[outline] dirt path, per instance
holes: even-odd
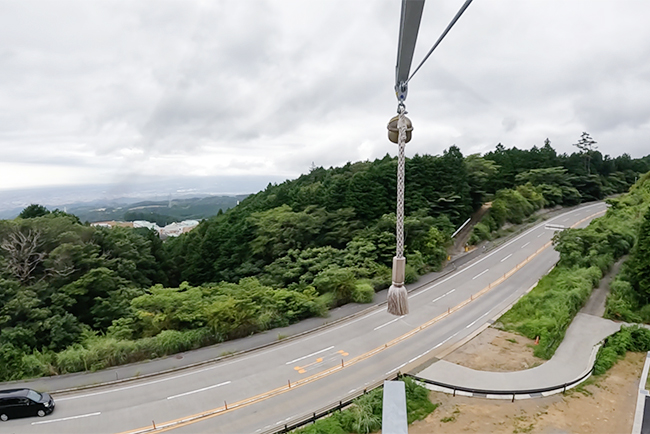
[[[431,391],[430,399],[441,404],[435,411],[424,420],[416,422],[409,427],[409,434],[442,433],[531,433],[535,434],[602,433],[630,433],[633,421],[639,381],[646,353],[628,353],[626,357],[601,377],[593,377],[580,386],[564,395],[560,394],[545,398],[524,400],[514,402],[455,396]]]
[[[485,330],[468,342],[444,358],[446,361],[477,370],[504,372],[528,369],[542,364],[545,360],[533,356],[534,341],[520,335],[503,331],[490,327]]]

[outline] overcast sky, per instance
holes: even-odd
[[[396,154],[396,147],[386,139],[386,122],[395,114],[394,73],[401,0],[63,1],[0,0],[0,190],[63,184],[123,183],[154,176],[260,176],[292,178],[309,171],[311,164],[326,167]],[[406,154],[439,154],[454,143],[466,154],[489,151],[498,143],[528,149],[548,137],[559,152],[572,152],[583,130],[591,134],[603,154],[642,156],[650,153],[650,0],[476,0],[410,84],[407,108],[415,128]],[[414,63],[419,63],[462,4],[464,0],[426,0]]]

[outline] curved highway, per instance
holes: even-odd
[[[439,355],[496,317],[536,283],[557,262],[558,254],[549,245],[554,232],[547,224],[582,227],[605,211],[606,205],[601,202],[585,205],[559,215],[537,225],[446,277],[412,292],[409,297],[411,313],[403,317],[392,317],[383,306],[358,317],[305,335],[299,338],[208,365],[117,385],[53,396],[58,408],[46,418],[17,419],[2,423],[2,432],[29,433],[109,433],[173,431],[183,433],[207,432],[218,433],[256,433],[287,423],[385,378],[399,370],[405,372]]]

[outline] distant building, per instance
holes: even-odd
[[[154,230],[158,232],[160,231],[160,227],[155,223],[154,223],[147,221],[139,220],[135,220],[137,221],[133,221],[133,228],[146,228]]]
[[[98,222],[90,223],[91,226],[96,227],[106,227],[110,228],[117,227],[126,227],[133,228],[134,226],[133,222],[111,221],[101,221],[103,222]]]
[[[175,237],[188,232],[195,228],[200,222],[196,220],[184,220],[186,221],[172,223],[160,229],[159,233],[162,238],[168,237],[170,236]]]
[[[200,223],[196,220],[187,220],[180,222],[175,222],[161,228],[155,223],[141,220],[130,222],[106,221],[91,223],[91,226],[98,227],[106,227],[110,228],[117,227],[146,228],[157,231],[160,236],[163,239],[167,237],[176,237],[193,229]]]

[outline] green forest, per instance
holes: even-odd
[[[387,155],[379,160],[351,163],[335,168],[313,168],[309,173],[249,196],[233,208],[202,221],[192,232],[163,242],[149,229],[95,228],[84,224],[74,215],[30,205],[15,220],[0,220],[0,366],[0,381],[98,369],[184,351],[288,324],[313,316],[325,316],[330,308],[350,302],[371,302],[375,292],[390,285],[390,266],[395,247],[396,158]],[[543,146],[525,150],[498,145],[493,152],[465,156],[453,145],[440,156],[416,155],[406,161],[405,233],[406,237],[407,283],[444,265],[453,231],[486,201],[492,202],[489,213],[473,231],[472,243],[494,237],[505,223],[519,224],[541,207],[570,206],[627,191],[650,167],[650,156],[634,159],[625,154],[614,159],[589,149],[569,154],[558,154],[547,140]],[[628,311],[641,316],[650,291],[645,280],[629,282],[638,295],[621,297],[629,306]],[[631,266],[630,276],[642,276],[647,263]],[[642,256],[649,247],[639,243],[633,254]],[[623,237],[627,247],[634,245],[636,234]],[[624,206],[626,199],[620,199],[612,208]]]

